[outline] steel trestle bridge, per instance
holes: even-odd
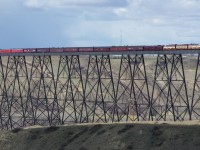
[[[57,125],[78,123],[115,122],[138,121],[168,121],[166,120],[177,121],[200,119],[200,51],[179,51],[164,51],[110,52],[93,52],[83,53],[79,52],[73,53],[51,53],[3,54],[0,55],[0,129],[5,130],[9,130],[15,128],[36,125],[48,126]],[[188,84],[185,72],[184,54],[196,54],[194,72],[191,76],[193,76],[193,84],[191,89],[188,88]],[[148,63],[154,59],[155,62],[152,69]],[[155,54],[153,59],[149,59],[150,55],[146,54]],[[148,72],[153,69],[151,76]]]

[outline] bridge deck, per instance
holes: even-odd
[[[59,52],[45,53],[8,53],[0,54],[0,56],[41,56],[45,55],[52,56],[56,56],[56,55],[58,56],[62,54],[63,55],[70,55],[68,56],[73,55],[120,55],[125,54],[123,55],[130,54],[128,55],[135,54],[199,54],[200,52],[200,50],[177,50],[173,51],[130,51],[122,52],[124,51],[118,52],[61,52],[63,53]]]

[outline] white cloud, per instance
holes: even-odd
[[[103,45],[118,45],[120,42],[120,29],[122,32],[123,40],[123,44],[137,45],[140,44],[193,43],[198,43],[200,30],[200,0],[169,0],[165,1],[155,0],[7,0],[10,2],[3,2],[0,0],[0,9],[4,8],[0,15],[2,21],[0,22],[1,34],[0,43],[7,43],[1,41],[10,40],[10,37],[22,37],[19,41],[14,42],[19,43],[24,40],[22,35],[32,35],[31,41],[25,36],[27,43],[35,43],[32,45],[36,45],[43,39],[42,45],[37,45],[42,47],[57,44],[56,46],[65,46],[66,42],[70,46],[80,46]],[[24,42],[21,42],[20,48],[23,47]],[[6,11],[9,11],[13,13],[3,13]],[[14,4],[20,6],[17,8]],[[40,40],[34,36],[40,37]],[[19,25],[15,25],[17,21]],[[18,47],[20,46],[10,46],[13,47]],[[16,17],[15,21],[12,20]]]
[[[63,8],[67,7],[88,6],[97,6],[95,7],[104,6],[106,7],[119,5],[121,4],[123,5],[128,3],[127,0],[26,0],[25,3],[25,5],[29,7],[42,8]]]
[[[127,13],[129,11],[125,8],[115,8],[114,11],[114,13],[120,16]]]
[[[89,0],[27,0],[26,3],[27,6],[32,7],[51,7],[49,8],[56,7],[64,7],[72,5],[78,5],[93,4],[97,4],[102,3],[101,1]]]

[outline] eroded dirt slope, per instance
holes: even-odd
[[[97,150],[126,150],[137,149],[146,150],[169,149],[167,150],[176,149],[186,150],[191,149],[200,149],[200,125],[190,125],[172,124],[164,123],[158,124],[154,123],[150,124],[137,124],[127,123],[125,124],[106,124],[84,125],[68,126],[52,127],[36,128],[22,129],[18,128],[11,131],[1,131],[0,136],[0,149],[3,150]]]

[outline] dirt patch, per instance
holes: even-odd
[[[22,128],[16,128],[10,131],[13,133],[17,133],[23,130]]]
[[[127,150],[133,150],[134,147],[131,145],[130,144],[127,148]]]
[[[102,128],[102,124],[98,124],[100,125],[95,125],[89,129],[89,133],[91,134],[95,134],[96,132]]]
[[[101,135],[105,133],[106,131],[107,130],[102,130],[98,132],[97,131],[97,135]]]
[[[47,128],[43,131],[48,134],[49,133],[53,132],[59,129],[60,128],[56,126],[52,126]]]
[[[152,131],[152,135],[155,136],[159,136],[163,134],[163,133],[160,129],[160,127],[156,126],[154,127],[153,127]]]
[[[159,147],[163,145],[161,144],[163,144],[165,139],[160,136],[163,134],[163,133],[160,126],[154,126],[151,132],[152,132],[151,145],[154,146]]]
[[[86,126],[83,130],[76,134],[71,138],[69,139],[65,145],[66,146],[71,143],[78,138],[88,131],[88,128]]]
[[[88,150],[88,149],[84,147],[80,147],[82,148],[79,148],[79,150]]]
[[[130,129],[134,127],[134,125],[126,125],[126,126],[118,131],[118,134],[121,134],[126,132]]]

